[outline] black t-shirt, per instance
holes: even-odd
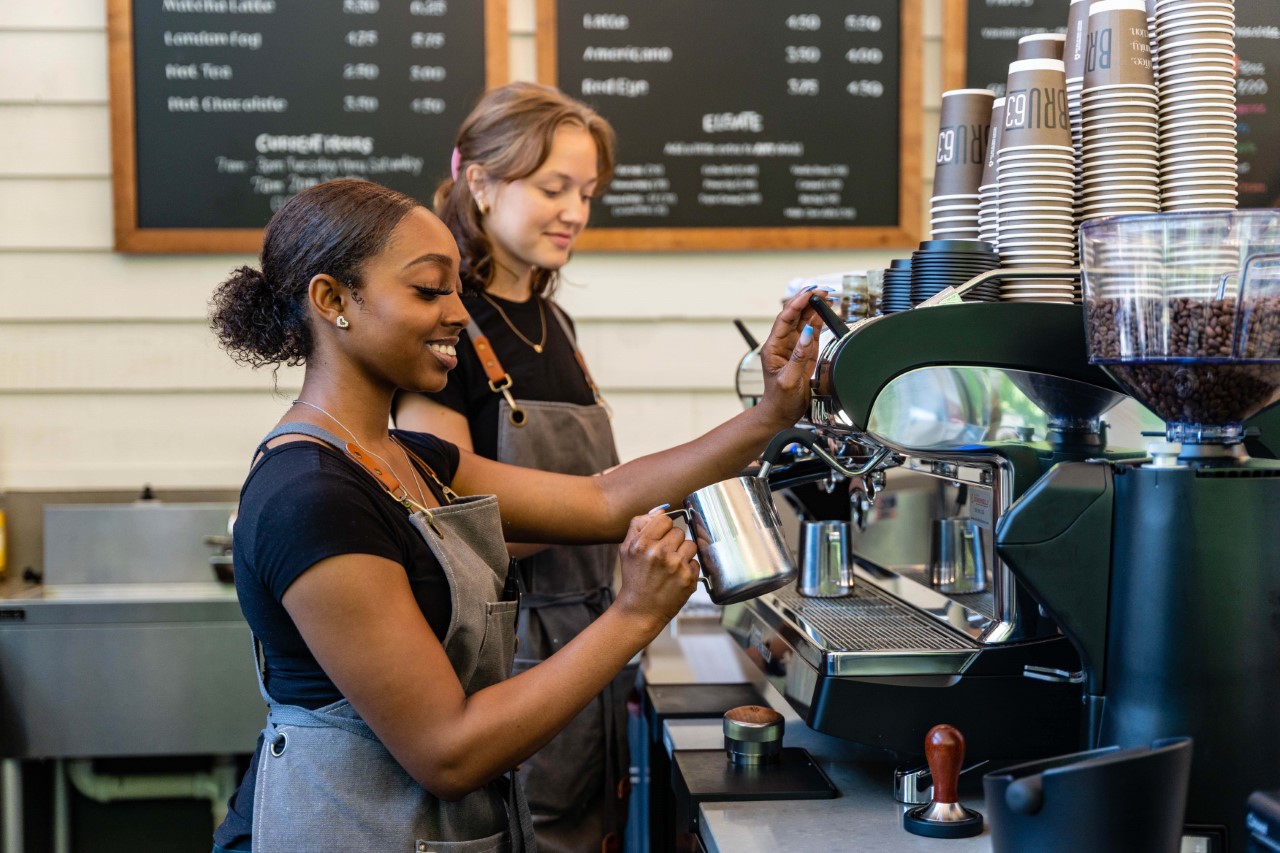
[[[281,602],[287,588],[310,567],[327,558],[344,554],[368,554],[390,559],[405,567],[415,599],[436,636],[443,640],[452,614],[449,586],[439,562],[410,522],[405,508],[387,494],[366,471],[340,451],[328,445],[303,440],[287,442],[267,450],[249,476],[241,492],[233,548],[237,593],[246,621],[263,646],[268,673],[267,688],[274,701],[316,709],[343,697],[320,667]],[[215,833],[214,842],[228,850],[248,850],[257,759],[256,750],[247,773],[231,802],[227,820]],[[457,447],[431,435],[392,431],[448,485],[460,459]]]
[[[575,350],[550,305],[543,303],[547,340],[540,355],[513,333],[493,306],[469,287],[465,305],[474,320],[489,340],[500,362],[513,381],[510,391],[518,403],[521,399],[588,405],[595,403],[595,398],[575,357]],[[457,348],[458,365],[450,372],[446,388],[426,396],[467,417],[474,451],[485,458],[496,459],[500,394],[490,390],[487,376],[468,336],[465,331]],[[523,336],[537,344],[542,334],[537,298],[522,303],[506,300],[490,295]]]

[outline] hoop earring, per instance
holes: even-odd
[[[338,315],[335,321],[335,324],[338,328],[345,329],[349,327],[349,321],[342,315]]]

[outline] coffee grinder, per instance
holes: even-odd
[[[1280,742],[1272,736],[1280,711],[1280,555],[1273,530],[1280,519],[1280,463],[1247,454],[1245,421],[1280,400],[1280,210],[1118,216],[1084,223],[1081,230],[1088,358],[1167,423],[1165,441],[1154,442],[1145,461],[1098,460],[1060,463],[1015,502],[996,529],[997,550],[1002,560],[1069,637],[1082,658],[1089,747],[1144,745],[1165,737],[1190,736],[1195,741],[1185,831],[1210,853],[1246,849],[1246,801],[1252,791],[1280,786]]]

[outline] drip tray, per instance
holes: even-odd
[[[691,814],[699,802],[771,800],[826,799],[838,797],[839,792],[805,749],[799,748],[782,748],[778,763],[759,765],[738,765],[731,762],[723,749],[697,750],[677,750],[672,753],[673,781],[678,800],[689,803]]]

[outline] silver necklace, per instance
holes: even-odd
[[[399,478],[398,472],[387,460],[363,445],[352,431],[342,422],[330,413],[317,405],[300,399],[296,399],[292,401],[294,405],[303,405],[320,412],[330,419],[348,434],[357,447],[376,458],[380,461]],[[411,481],[419,493],[420,506],[425,509],[427,502],[425,498],[424,486],[406,452],[400,448],[411,473]],[[407,487],[405,491],[406,497],[408,493]]]

